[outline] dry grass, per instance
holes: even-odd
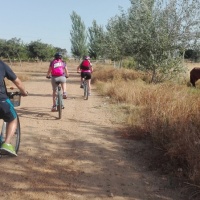
[[[185,175],[193,181],[200,183],[200,153],[199,155],[200,147],[200,90],[189,87],[186,85],[180,85],[173,83],[167,83],[155,85],[151,85],[147,84],[143,81],[144,77],[140,73],[129,70],[116,69],[104,67],[104,69],[100,68],[93,74],[94,80],[100,92],[105,95],[110,96],[113,102],[122,103],[122,105],[126,104],[126,108],[125,110],[127,118],[127,124],[130,128],[130,132],[136,134],[138,131],[138,137],[143,136],[150,135],[153,140],[154,144],[163,150],[165,156],[169,157],[169,162],[173,163],[174,171],[181,168],[183,174]],[[193,64],[189,64],[191,70],[194,66]],[[195,66],[200,66],[196,64]]]
[[[33,74],[34,73],[46,73],[48,69],[49,63],[50,62],[35,62],[31,63],[27,62],[24,62],[20,63],[15,63],[9,64],[11,63],[5,63],[9,65],[16,74],[21,80],[23,82],[27,81],[28,80],[32,79],[31,75],[29,73]],[[6,84],[8,87],[13,86],[13,83],[9,81],[6,78]]]

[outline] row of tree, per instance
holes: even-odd
[[[9,40],[1,39],[0,40],[0,57],[5,59],[9,59],[10,62],[16,60],[21,62],[22,60],[25,61],[31,60],[34,61],[38,61],[40,60],[45,61],[49,61],[55,53],[55,52],[59,51],[60,52],[65,56],[67,56],[67,51],[66,49],[62,49],[58,47],[54,47],[51,45],[43,43],[40,40],[31,42],[29,44],[25,44],[20,40],[22,39],[13,38]]]
[[[71,16],[72,26],[71,33],[71,51],[74,56],[80,58],[84,55],[87,54],[96,59],[102,58],[116,60],[122,60],[125,58],[129,57],[133,58],[136,64],[134,67],[143,70],[147,70],[152,72],[152,82],[157,82],[177,76],[177,74],[183,71],[183,67],[180,64],[185,56],[185,51],[189,49],[195,52],[195,58],[196,60],[200,58],[200,44],[200,17],[199,13],[200,9],[200,0],[130,0],[131,4],[130,8],[125,12],[122,8],[120,15],[117,15],[109,20],[107,25],[104,27],[100,25],[94,20],[91,27],[87,28],[81,18],[76,12],[72,12]]]

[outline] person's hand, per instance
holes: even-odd
[[[46,76],[46,78],[50,79],[52,77],[50,76]]]
[[[25,92],[21,92],[21,96],[28,96],[28,92],[27,91],[24,93]]]

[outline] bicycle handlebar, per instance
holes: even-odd
[[[47,79],[49,79],[53,76],[46,76]],[[69,76],[65,76],[65,78],[69,78]]]

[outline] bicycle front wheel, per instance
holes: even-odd
[[[21,136],[20,121],[18,115],[17,117],[17,127],[14,135],[11,140],[11,144],[14,146],[16,153],[19,151],[20,142]]]
[[[60,120],[62,116],[62,98],[61,91],[58,91],[57,104],[58,116]]]
[[[17,127],[15,132],[12,138],[11,139],[10,143],[12,144],[17,154],[18,150],[19,152],[20,140],[21,132],[20,127],[20,123],[18,115],[17,118]],[[6,135],[6,128],[7,124],[8,123],[4,122],[2,127],[1,134],[1,144],[3,143]],[[1,153],[4,154],[6,153]]]

